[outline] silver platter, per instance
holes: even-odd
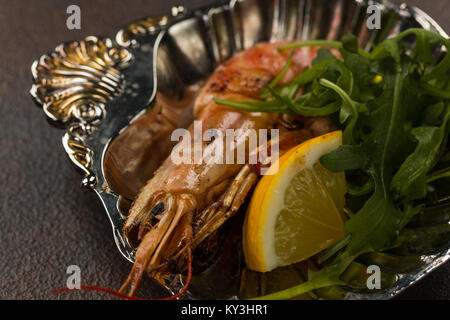
[[[434,31],[448,37],[440,26],[430,17],[418,8],[392,4],[386,1],[339,0],[234,0],[230,1],[219,1],[214,6],[192,11],[188,11],[181,7],[174,7],[170,15],[154,18],[144,18],[128,25],[119,31],[115,39],[92,37],[58,46],[55,51],[36,60],[32,67],[34,82],[31,93],[36,102],[42,107],[51,123],[64,128],[63,145],[71,161],[83,174],[83,185],[93,189],[101,200],[112,225],[115,242],[122,255],[133,263],[135,251],[121,233],[125,218],[118,209],[119,195],[111,189],[105,177],[104,156],[112,140],[135,119],[141,115],[155,99],[157,90],[178,94],[186,87],[208,76],[220,64],[237,52],[251,47],[259,42],[266,41],[321,39],[338,40],[346,33],[352,33],[358,36],[362,47],[369,49],[375,44],[408,28],[422,28]],[[376,293],[349,293],[346,299],[389,299],[405,289],[441,265],[450,258],[450,247],[436,254],[423,256],[424,264],[412,273],[399,275],[397,283],[389,290]],[[367,7],[376,3],[382,10],[382,30],[366,29]]]

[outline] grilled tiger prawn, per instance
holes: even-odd
[[[175,164],[170,155],[140,191],[131,208],[123,230],[130,241],[138,243],[135,263],[127,279],[119,291],[123,292],[129,288],[129,295],[134,296],[144,271],[161,282],[165,274],[186,271],[188,257],[195,248],[217,230],[230,217],[235,214],[244,201],[259,177],[258,166],[248,163],[249,154],[256,151],[246,148],[246,162],[242,164],[226,164],[208,163],[207,159],[212,157],[218,143],[226,153],[225,133],[221,138],[206,142],[201,142],[204,151],[200,162],[196,162]],[[202,123],[202,135],[210,128],[224,133],[229,129],[243,129],[243,135],[240,139],[247,140],[246,129],[265,129],[280,128],[279,148],[281,152],[303,141],[331,130],[333,126],[324,118],[299,118],[303,128],[295,131],[289,131],[282,126],[282,117],[273,114],[251,113],[236,110],[214,104],[213,98],[221,98],[231,100],[257,100],[259,92],[282,71],[290,52],[279,52],[277,48],[285,43],[262,43],[237,55],[217,68],[198,95],[194,105],[194,119]],[[290,82],[312,61],[317,49],[309,47],[295,50],[291,65],[280,81],[281,84]],[[190,137],[186,135],[182,139],[192,139],[190,146],[194,146],[194,129],[192,124],[189,129]],[[171,152],[177,152],[177,146]],[[256,152],[262,147],[258,145]]]

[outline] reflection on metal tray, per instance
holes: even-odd
[[[402,5],[394,5],[384,1],[340,0],[238,0],[232,1],[219,1],[215,6],[187,12],[183,7],[173,7],[170,15],[157,18],[145,18],[130,24],[118,32],[115,39],[92,37],[58,46],[55,51],[36,60],[32,67],[34,82],[31,93],[53,124],[64,128],[63,145],[71,161],[83,174],[82,184],[94,190],[100,198],[112,223],[115,242],[123,256],[130,261],[134,261],[134,250],[123,236],[122,229],[125,217],[119,211],[123,201],[119,201],[119,194],[105,177],[104,159],[109,145],[131,122],[143,114],[155,99],[157,92],[169,96],[182,97],[188,87],[207,77],[215,67],[239,51],[246,49],[262,41],[321,39],[335,40],[347,33],[353,33],[359,38],[361,46],[368,49],[383,39],[412,27],[421,27],[447,36],[434,20],[419,9]],[[424,262],[419,269],[399,276],[394,288],[378,293],[349,293],[347,299],[383,299],[390,298],[445,262],[450,256],[450,250],[447,242],[440,252],[422,257]],[[366,11],[369,4],[379,4],[382,9],[382,30],[371,30],[365,28],[367,16]],[[443,206],[442,213],[448,215],[448,206]]]

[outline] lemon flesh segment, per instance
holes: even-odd
[[[342,134],[340,130],[307,141],[293,148],[283,156],[269,170],[273,175],[263,176],[256,188],[248,209],[244,225],[243,246],[247,265],[250,269],[262,272],[270,271],[278,267],[292,264],[306,259],[323,250],[344,236],[344,224],[342,216],[342,211],[344,207],[346,190],[344,173],[333,173],[324,168],[319,161],[320,157],[332,151],[342,144]]]
[[[331,191],[336,184],[339,184],[335,182],[340,178],[327,173],[320,163],[316,163],[313,168],[305,169],[298,173],[292,180],[286,192],[284,202],[285,206],[280,211],[276,219],[275,232],[275,252],[282,265],[289,265],[303,260],[319,252],[328,247],[339,238],[343,236],[343,222],[339,211],[335,203],[336,193],[333,198]],[[327,188],[327,183],[331,185]]]

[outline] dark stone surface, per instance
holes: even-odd
[[[28,94],[31,83],[30,66],[33,60],[46,52],[50,52],[60,42],[79,39],[92,34],[113,36],[120,27],[140,17],[167,13],[170,7],[177,4],[194,7],[213,2],[202,0],[130,0],[126,1],[112,0],[79,1],[73,0],[24,0],[18,1],[0,0],[0,113],[0,299],[50,299],[111,298],[102,294],[92,293],[53,295],[51,289],[65,286],[67,266],[73,264],[80,266],[82,271],[82,284],[118,288],[129,272],[130,264],[121,257],[114,243],[109,222],[95,193],[80,188],[80,177],[67,160],[61,144],[62,131],[48,126],[41,110],[34,105]],[[420,299],[450,299],[450,264],[447,264],[402,294],[399,298]],[[420,6],[450,31],[450,2],[446,0],[417,0],[407,2]],[[79,4],[82,9],[82,31],[70,31],[65,27],[66,9],[69,4]],[[152,290],[146,284],[143,294]]]

